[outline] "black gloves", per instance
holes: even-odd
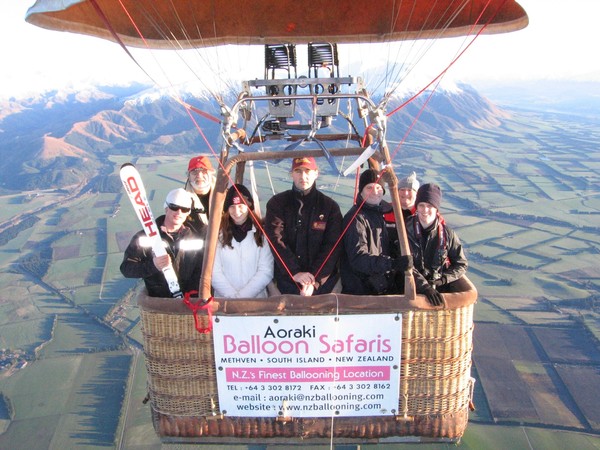
[[[438,287],[442,285],[447,284],[447,280],[445,276],[441,276],[440,278],[432,282],[433,286]]]
[[[442,295],[434,288],[428,285],[425,289],[424,294],[431,305],[435,306],[439,306],[444,304],[444,300]]]
[[[367,281],[370,287],[373,294],[378,295],[383,295],[387,294],[390,287],[390,280],[386,273],[380,273],[376,274],[370,275]]]
[[[400,272],[404,272],[413,268],[413,260],[412,255],[402,255],[397,258],[393,259],[392,263],[393,265],[393,269]]]

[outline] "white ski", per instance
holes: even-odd
[[[378,145],[377,143],[373,143],[366,148],[359,156],[343,173],[344,176],[346,176],[354,171],[365,162],[374,154],[377,149]]]
[[[129,163],[124,163],[120,169],[120,178],[127,193],[136,214],[148,238],[152,239],[152,249],[155,256],[162,256],[167,254],[148,201],[145,188],[139,172],[133,164]],[[179,298],[183,297],[176,274],[172,266],[170,266],[162,270],[173,298]]]

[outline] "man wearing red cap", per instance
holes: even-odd
[[[187,220],[187,225],[198,233],[202,233],[208,222],[209,214],[210,198],[215,182],[215,171],[208,157],[206,156],[197,156],[189,160],[187,172],[188,176],[186,182],[185,189],[191,194],[193,202],[192,211]]]
[[[293,160],[291,171],[293,183],[292,189],[275,195],[267,204],[264,229],[272,245],[275,258],[275,280],[281,293],[296,294],[307,296],[331,292],[339,278],[337,267],[341,246],[335,246],[341,234],[342,217],[339,206],[334,200],[317,190],[315,183],[319,173],[315,159],[311,157],[300,157]]]

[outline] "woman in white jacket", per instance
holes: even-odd
[[[254,222],[258,218],[248,212],[250,208],[254,212],[254,205],[251,194],[246,187],[240,184],[231,186],[226,195],[221,223],[219,239],[216,251],[212,277],[212,286],[214,290],[214,298],[239,298],[268,297],[266,287],[273,280],[274,260],[268,242],[264,237],[260,227]]]

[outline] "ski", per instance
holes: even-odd
[[[374,154],[378,147],[377,142],[373,144],[368,146],[359,156],[343,173],[344,176],[346,176],[354,171],[370,158]]]
[[[120,178],[127,193],[130,201],[147,237],[151,239],[152,245],[152,250],[155,256],[162,256],[167,254],[149,203],[147,198],[146,191],[141,176],[135,166],[130,163],[124,163],[120,169]],[[176,274],[172,266],[170,266],[162,270],[173,298],[181,298],[183,297]]]

